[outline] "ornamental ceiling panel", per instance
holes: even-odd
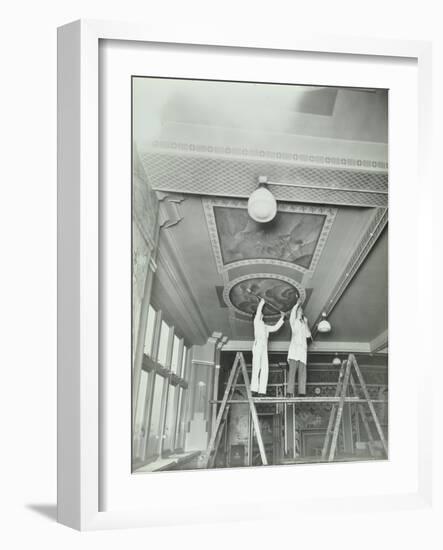
[[[319,259],[336,215],[337,209],[330,207],[321,207],[309,205],[279,204],[276,218],[268,224],[257,223],[250,218],[247,211],[247,200],[204,199],[203,204],[212,248],[219,273],[241,266],[264,264],[284,266],[302,272],[313,272]]]
[[[259,273],[252,278],[247,276],[239,278],[226,285],[223,293],[223,297],[226,304],[237,312],[237,319],[249,322],[256,311],[258,302],[262,296],[267,302],[263,309],[263,314],[265,318],[279,317],[279,312],[289,312],[294,305],[299,297],[304,302],[306,294],[304,289],[292,279],[281,276]]]

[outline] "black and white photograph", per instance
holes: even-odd
[[[320,468],[322,463],[385,460],[389,459],[388,270],[388,90],[284,83],[225,81],[132,76],[132,324],[132,460],[132,472],[138,474],[166,471],[310,464]]]

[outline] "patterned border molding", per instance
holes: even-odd
[[[235,320],[240,321],[246,321],[251,322],[251,315],[249,315],[235,306],[230,299],[230,293],[233,287],[238,283],[256,278],[263,278],[274,279],[286,282],[290,284],[298,290],[302,303],[304,303],[306,296],[305,288],[299,283],[291,278],[279,275],[267,273],[254,273],[252,274],[242,276],[231,281],[224,287],[223,294],[223,298],[229,309],[232,314],[235,312],[241,315],[242,319],[235,317]],[[280,316],[277,314],[275,315],[268,315],[267,317],[272,318]]]
[[[316,267],[323,249],[325,245],[337,212],[337,208],[292,204],[278,204],[278,212],[302,213],[322,215],[326,216],[325,221],[315,248],[309,270],[296,264],[280,260],[260,258],[236,261],[225,265],[223,260],[215,217],[214,211],[214,207],[222,207],[247,209],[247,201],[235,199],[215,199],[209,198],[202,200],[204,210],[210,239],[217,267],[219,273],[227,272],[231,269],[241,266],[253,266],[259,264],[283,266],[305,273],[312,274]]]
[[[317,318],[314,324],[311,332],[314,337],[317,332],[317,327],[322,317],[322,311],[328,315],[331,313],[348,286],[374,245],[377,241],[381,233],[387,224],[388,220],[388,209],[378,208],[375,213],[367,229],[346,266],[339,280],[333,290],[320,314]]]
[[[387,207],[387,197],[388,175],[386,171],[370,171],[363,169],[354,169],[323,165],[319,166],[300,163],[281,162],[263,159],[227,157],[211,155],[188,155],[154,151],[143,153],[142,160],[155,190],[206,196],[222,196],[232,198],[248,198],[255,189],[258,176],[265,175],[272,181],[289,184],[284,186],[274,186],[273,193],[277,200],[289,202],[302,203],[349,205],[367,207]],[[372,192],[361,192],[361,188]]]
[[[254,148],[208,145],[173,141],[157,140],[152,143],[152,150],[165,150],[180,153],[219,155],[290,162],[297,162],[307,164],[322,164],[328,166],[334,166],[344,168],[355,169],[388,170],[388,163],[383,161],[378,161],[367,159],[353,159],[355,158],[322,155],[316,154],[284,152]]]

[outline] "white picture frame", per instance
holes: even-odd
[[[103,509],[100,485],[103,481],[101,454],[106,447],[102,441],[101,423],[106,410],[100,401],[103,366],[99,348],[101,325],[100,307],[104,296],[99,283],[101,274],[101,230],[99,214],[102,210],[99,170],[100,155],[99,126],[100,103],[99,99],[100,41],[124,41],[129,44],[141,43],[193,44],[202,48],[218,46],[231,49],[231,53],[253,49],[286,52],[328,53],[334,56],[365,56],[415,60],[418,72],[418,142],[419,194],[421,206],[420,231],[432,230],[432,220],[424,213],[432,196],[429,155],[431,135],[430,85],[431,79],[431,45],[425,42],[303,35],[275,38],[249,32],[246,38],[228,36],[222,32],[217,36],[188,36],[185,29],[179,33],[175,31],[169,36],[143,25],[96,21],[78,21],[60,28],[58,35],[58,107],[59,127],[58,150],[58,278],[59,282],[58,323],[58,519],[60,523],[82,530],[183,523],[191,522],[242,519],[258,519],[263,516],[263,502],[242,503],[220,513],[220,509],[201,506],[179,513],[178,506],[166,516],[161,506],[156,510],[132,506],[123,500],[121,506]],[[332,506],[343,512],[351,510],[357,501],[363,510],[432,509],[433,484],[432,457],[432,403],[420,384],[417,393],[419,423],[416,489],[376,495],[340,496],[337,501],[319,496],[301,502],[287,494],[282,495],[287,507],[322,510]],[[422,377],[430,386],[433,373],[430,349],[424,352]],[[271,485],[275,473],[271,467],[262,474],[255,471],[240,474],[250,477],[264,474]],[[152,486],[151,496],[155,497],[161,489],[161,481],[152,478],[144,480]],[[224,482],[239,480],[239,470],[221,473]],[[422,299],[414,311],[425,314],[424,293],[431,291],[422,289]],[[432,263],[432,252],[426,247],[422,252],[422,260]],[[199,472],[202,481],[193,482],[205,484],[208,472]],[[188,476],[197,474],[187,472],[175,475]]]

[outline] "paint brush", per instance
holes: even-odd
[[[287,316],[287,313],[283,312],[280,310],[274,305],[268,301],[260,295],[253,292],[252,292],[250,288],[247,288],[246,291],[251,294],[257,298],[257,300],[261,300],[262,299],[265,303],[266,304],[285,317]]]

